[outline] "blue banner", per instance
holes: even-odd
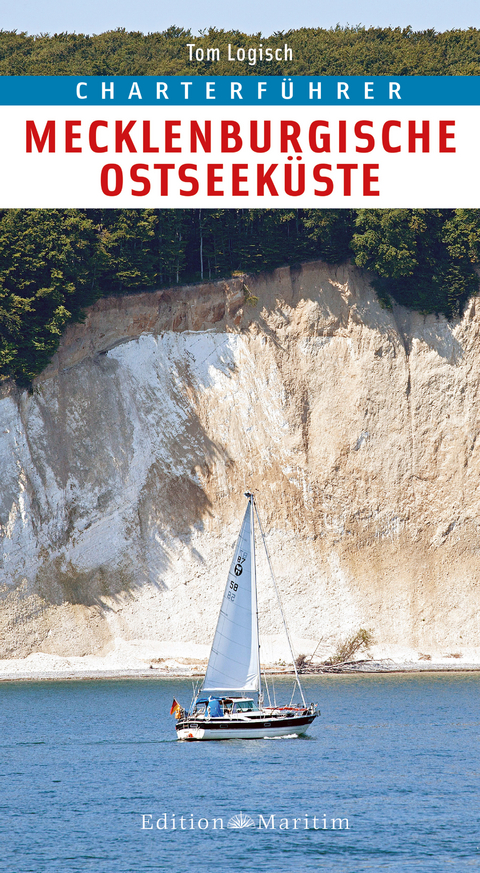
[[[122,76],[112,77],[90,76],[83,77],[63,76],[18,76],[14,77],[0,77],[0,105],[9,106],[99,106],[104,105],[137,106],[234,105],[299,106],[400,106],[480,106],[480,77],[452,76],[428,76],[317,77],[305,76],[279,77],[275,76],[203,77],[196,76],[136,77]]]

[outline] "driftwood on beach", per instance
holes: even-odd
[[[365,660],[347,661],[331,664],[326,663],[315,665],[308,663],[296,668],[299,674],[317,674],[330,673],[353,672],[357,669],[364,671],[369,671],[368,668],[370,666],[372,670],[378,669],[378,662],[373,662],[370,658]]]

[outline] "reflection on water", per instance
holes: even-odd
[[[322,714],[303,739],[178,743],[169,712],[173,695],[183,703],[191,701],[191,682],[180,680],[0,683],[0,807],[4,831],[0,870],[10,873],[140,873],[164,870],[229,871],[366,871],[469,871],[480,867],[480,838],[477,802],[479,776],[480,674],[329,676],[305,677],[306,698],[318,701]],[[277,694],[290,695],[291,683],[277,678]]]

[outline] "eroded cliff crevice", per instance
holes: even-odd
[[[478,647],[479,477],[480,313],[475,299],[455,323],[401,309],[383,310],[365,276],[351,267],[313,263],[258,276],[99,301],[89,309],[85,323],[69,327],[54,360],[38,379],[31,395],[4,384],[0,404],[0,532],[2,539],[0,634],[3,657],[22,657],[34,651],[68,655],[108,653],[118,639],[207,644],[210,640],[247,486],[256,491],[294,637],[331,643],[361,626],[370,627],[380,645],[440,652]],[[270,635],[280,630],[277,617],[266,621]]]

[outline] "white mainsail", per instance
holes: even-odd
[[[203,691],[239,692],[260,692],[259,650],[253,526],[253,501],[251,495],[247,495],[249,500],[229,572],[225,591],[203,686]]]

